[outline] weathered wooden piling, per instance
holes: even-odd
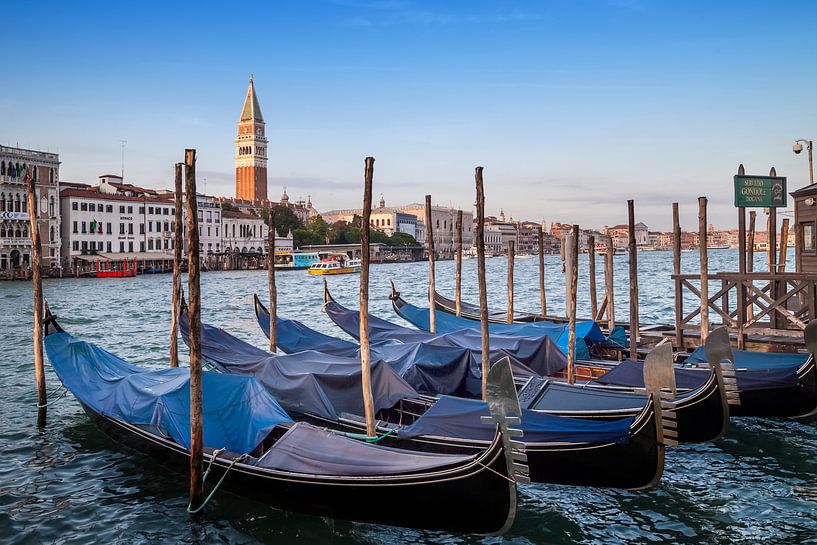
[[[181,294],[182,290],[181,277],[181,270],[183,246],[183,209],[183,202],[182,163],[176,163],[175,168],[174,221],[174,231],[173,236],[174,252],[172,278],[171,311],[170,354],[170,367],[179,367],[178,354],[178,328],[181,306]]]
[[[268,225],[268,282],[270,309],[269,308],[270,319],[269,334],[270,352],[277,353],[277,293],[275,269],[275,248],[276,230],[274,212],[272,205],[269,210]]]
[[[362,218],[362,227],[360,232],[361,252],[359,337],[362,372],[362,385],[367,434],[371,437],[375,436],[374,405],[371,384],[371,371],[370,350],[368,332],[368,309],[370,252],[369,246],[370,236],[370,222],[372,202],[373,169],[375,158],[366,156],[364,172],[364,192]],[[430,196],[426,196],[427,210],[430,206]],[[431,310],[433,314],[433,301]],[[433,272],[433,262],[431,268]]]
[[[547,304],[545,286],[544,246],[544,232],[541,223],[538,227],[538,248],[539,270],[539,283],[540,299],[541,313],[542,317],[547,316]]]
[[[476,196],[476,209],[477,219],[475,231],[475,240],[477,248],[478,280],[480,308],[481,336],[481,350],[482,399],[487,402],[487,378],[490,367],[490,350],[487,297],[484,232],[485,214],[484,208],[485,204],[483,181],[483,167],[478,166],[475,170]]]
[[[615,326],[615,304],[614,281],[614,252],[612,238],[608,236],[606,241],[605,264],[605,299],[607,314],[608,331],[611,332]]]
[[[700,266],[700,344],[704,344],[708,335],[709,327],[708,265],[707,223],[707,197],[699,197],[699,244]]]
[[[35,182],[32,172],[33,167],[29,166],[25,170],[24,177],[29,215],[29,229],[32,242],[32,261],[33,305],[33,331],[35,379],[37,388],[38,412],[38,426],[44,425],[47,413],[47,397],[44,370],[43,343],[43,302],[44,298],[42,285],[41,262],[42,247],[38,221],[39,211]]]
[[[429,269],[429,289],[428,293],[429,305],[429,331],[436,334],[436,315],[435,294],[436,290],[435,283],[435,254],[432,222],[431,195],[425,195],[425,212],[426,234],[428,251]]]
[[[592,235],[588,235],[588,264],[589,285],[590,295],[591,315],[594,319],[598,312],[598,306],[596,286],[596,274],[595,251],[595,237]]]
[[[513,240],[508,240],[507,283],[507,323],[513,323],[514,311],[514,260],[515,262],[514,247],[515,244]]]
[[[639,303],[638,299],[639,295],[638,282],[637,259],[637,250],[635,234],[634,201],[628,199],[628,230],[629,240],[628,244],[629,258],[629,287],[630,303],[629,307],[630,315],[630,357],[637,360],[637,349],[639,334]]]
[[[747,272],[753,272],[754,268],[754,251],[755,241],[756,221],[757,211],[750,211],[749,216],[749,224],[747,246]]]
[[[455,289],[455,312],[457,316],[461,316],[461,297],[462,263],[462,248],[463,244],[462,231],[463,226],[462,225],[463,214],[462,210],[458,210],[457,212],[455,228],[456,230],[456,266]]]
[[[673,227],[673,274],[678,276],[681,272],[681,233],[679,213],[679,203],[672,203]],[[683,308],[682,293],[680,287],[680,283],[676,280],[675,297],[675,314],[677,318],[683,316]],[[676,319],[676,328],[675,332],[676,342],[676,348],[683,348],[683,330],[680,318]]]
[[[185,149],[185,182],[188,250],[187,255],[188,262],[189,322],[190,339],[189,344],[190,366],[190,497],[189,510],[196,510],[201,506],[203,498],[203,439],[202,406],[202,378],[200,324],[200,266],[197,198],[195,165],[197,152],[193,149]]]
[[[567,302],[569,322],[568,351],[568,356],[567,377],[570,384],[575,384],[576,334],[577,291],[578,269],[579,237],[579,225],[573,225],[569,241],[567,245],[566,259],[569,263],[568,270],[569,270],[568,287],[568,298]]]

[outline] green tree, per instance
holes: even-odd
[[[278,235],[282,237],[287,235],[290,230],[295,230],[303,227],[303,225],[293,211],[288,207],[280,205],[272,207],[275,219],[275,227]],[[264,208],[260,210],[260,216],[264,219],[265,223],[269,223],[269,208]]]
[[[389,244],[393,246],[418,246],[419,244],[415,238],[411,235],[407,233],[399,232],[395,232],[390,238]]]

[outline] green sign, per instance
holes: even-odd
[[[735,207],[755,207],[759,208],[782,207],[787,206],[786,177],[734,175],[735,195]]]

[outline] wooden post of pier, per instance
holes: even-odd
[[[35,182],[32,172],[33,166],[25,168],[24,180],[27,196],[27,202],[29,214],[29,228],[32,244],[32,260],[33,304],[33,331],[35,379],[37,387],[38,413],[38,426],[44,425],[47,413],[47,397],[44,370],[43,347],[43,293],[41,271],[41,240],[38,222],[39,211]]]
[[[598,306],[596,286],[596,274],[595,251],[595,238],[593,235],[589,235],[588,240],[588,255],[589,269],[588,267],[589,280],[591,315],[594,320],[598,312]]]
[[[462,265],[462,259],[463,255],[462,250],[463,243],[462,230],[463,226],[462,225],[463,214],[462,210],[458,210],[457,212],[455,228],[456,228],[456,267],[455,290],[455,308],[456,316],[461,316],[461,287]]]
[[[745,340],[744,327],[746,316],[746,288],[741,279],[737,286],[737,323],[738,327],[737,340],[738,349],[743,349],[745,345]],[[747,272],[746,235],[746,211],[745,207],[738,207],[738,238],[739,260],[739,272],[742,276]],[[741,163],[738,168],[738,175],[745,175],[745,170]],[[728,302],[728,294],[726,299]]]
[[[275,260],[275,248],[276,230],[274,213],[274,209],[271,205],[269,210],[268,241],[268,283],[270,308],[269,310],[270,318],[269,332],[270,352],[277,353],[277,292],[275,270],[274,264]]]
[[[508,243],[507,267],[508,265],[507,274],[507,323],[513,323],[514,307],[514,267],[515,255],[514,248],[515,244],[513,240],[509,240]]]
[[[375,159],[368,156],[365,160],[364,177],[364,191],[362,225],[360,233],[361,249],[360,296],[360,311],[359,336],[362,373],[362,385],[367,435],[373,438],[376,434],[374,415],[374,405],[371,384],[371,371],[370,352],[368,332],[368,307],[370,250],[369,246],[370,236],[370,220],[372,204],[373,167]],[[430,205],[430,196],[426,196],[427,211]],[[430,267],[433,269],[433,262]]]
[[[681,233],[679,213],[679,203],[672,203],[673,231],[673,274],[678,276],[681,272]],[[681,349],[683,346],[683,329],[682,325],[683,315],[683,308],[682,285],[680,280],[675,280],[675,326],[676,348]]]
[[[202,378],[200,325],[200,266],[197,198],[195,166],[197,152],[193,149],[185,149],[185,182],[187,226],[188,258],[189,324],[190,339],[189,344],[190,363],[190,379],[189,383],[190,397],[190,496],[189,510],[196,510],[201,506],[203,498],[203,434],[202,411]]]
[[[750,273],[754,271],[754,251],[755,241],[756,221],[757,211],[749,211],[749,224],[747,242],[747,273]],[[745,320],[750,320],[753,316],[754,304],[749,304],[747,299],[746,310],[745,308],[746,316]]]
[[[544,247],[544,237],[543,239],[544,232],[541,223],[538,227],[538,247],[539,269],[539,285],[540,297],[541,313],[542,317],[547,316],[547,305],[545,287]]]
[[[780,234],[780,246],[778,262],[778,272],[785,273],[787,256],[788,242],[789,218],[783,218]]]
[[[436,291],[435,282],[435,256],[432,221],[431,195],[425,195],[425,211],[426,233],[428,251],[429,269],[429,285],[428,289],[429,309],[429,331],[436,334],[436,314],[435,295]]]
[[[579,238],[579,225],[573,225],[566,254],[566,259],[569,263],[568,294],[567,306],[568,306],[569,325],[568,348],[568,358],[567,377],[570,384],[575,384],[576,334],[577,290],[578,268]]]
[[[699,244],[700,266],[700,344],[704,346],[708,333],[709,326],[708,281],[708,255],[707,232],[707,197],[699,197]]]
[[[628,229],[629,241],[628,245],[629,253],[629,287],[630,303],[629,307],[630,313],[630,358],[636,360],[639,331],[638,277],[637,266],[637,250],[635,234],[634,201],[628,199]]]
[[[770,207],[768,221],[768,253],[769,271],[772,276],[777,274],[780,264],[776,262],[777,257],[777,215],[775,207]],[[779,282],[775,280],[770,282],[770,294],[771,298],[776,300],[779,296]],[[769,313],[770,327],[774,328],[778,327],[778,312]],[[775,167],[771,167],[769,176],[773,177],[777,175]]]
[[[182,196],[183,190],[182,177],[182,163],[175,164],[174,225],[174,253],[172,279],[171,312],[170,353],[170,367],[179,367],[178,356],[178,326],[181,303],[181,267],[183,247],[183,208]]]
[[[480,303],[481,343],[481,365],[482,387],[482,399],[486,402],[487,378],[490,367],[490,351],[487,298],[484,233],[485,213],[484,209],[485,203],[483,180],[483,167],[476,167],[475,171],[476,193],[476,210],[477,218],[475,233],[475,240],[477,249],[479,299]]]
[[[605,264],[605,289],[607,316],[608,332],[612,332],[615,326],[615,306],[614,283],[614,253],[612,237],[608,236],[606,241]]]

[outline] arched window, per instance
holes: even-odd
[[[55,217],[55,205],[54,196],[50,197],[49,213],[49,217]]]
[[[21,238],[21,232],[19,228],[15,231],[15,235],[17,238]]]
[[[50,242],[53,243],[55,239],[55,233],[54,228],[52,225],[50,228]]]
[[[2,212],[6,211],[6,206],[5,193],[3,192],[4,193],[0,193],[0,212]]]
[[[38,168],[36,167],[32,167],[32,179],[36,181],[37,180],[37,176]]]
[[[0,226],[0,238],[5,238],[6,236],[6,231],[5,226]]]
[[[0,175],[5,175],[6,173],[6,166],[5,161],[1,161],[3,162],[0,162]]]
[[[22,212],[27,212],[27,200],[28,199],[24,198],[22,200],[22,208],[21,206]]]
[[[23,231],[22,235],[24,238],[28,238],[28,229],[27,227],[23,229]]]
[[[15,195],[15,203],[14,201],[15,208],[14,212],[20,212],[21,210],[21,203],[19,194]]]
[[[49,171],[49,181],[50,183],[54,183],[55,179],[55,172],[53,168],[50,168]]]

